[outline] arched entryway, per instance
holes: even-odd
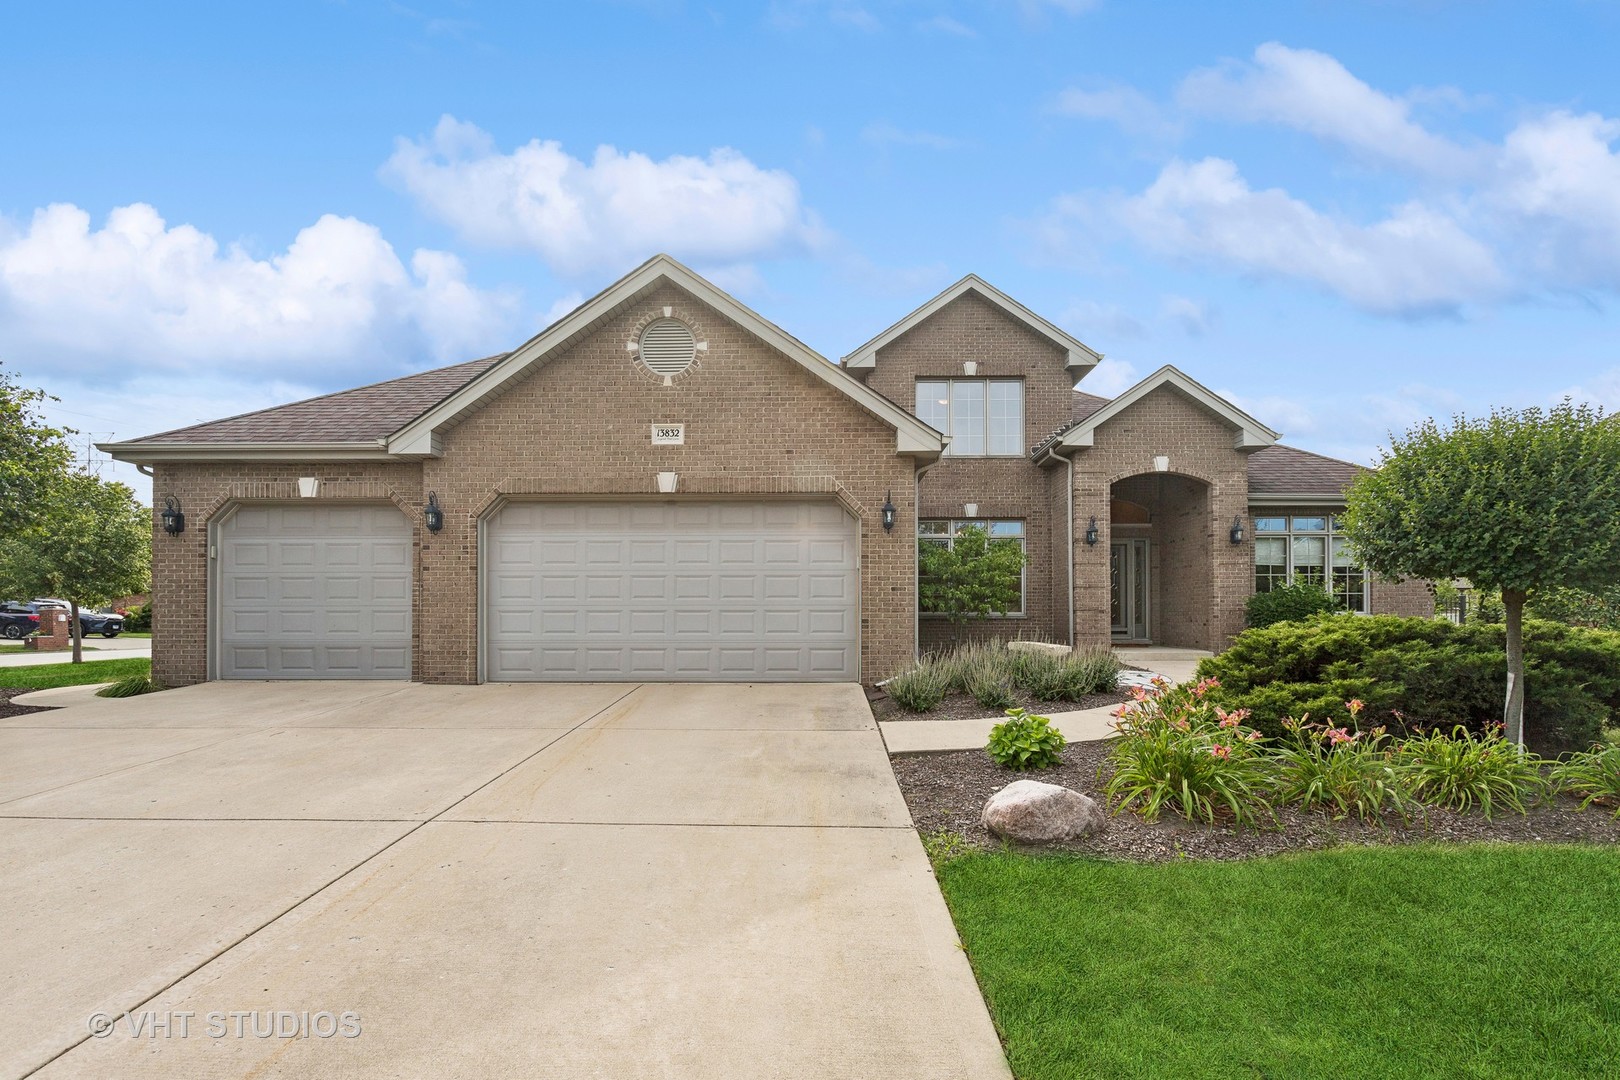
[[[1139,474],[1117,480],[1110,487],[1109,552],[1109,614],[1111,639],[1122,644],[1153,644],[1204,649],[1211,647],[1214,564],[1210,484],[1190,476],[1165,472]]]

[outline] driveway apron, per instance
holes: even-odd
[[[23,766],[0,775],[0,857],[11,896],[0,944],[0,1076],[81,1077],[1008,1077],[1002,1051],[896,785],[865,699],[857,685],[618,685],[214,684],[124,701],[102,701],[0,722],[0,747]]]

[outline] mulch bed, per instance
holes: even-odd
[[[869,702],[876,719],[885,722],[896,721],[976,719],[998,716],[1001,710],[989,709],[979,704],[972,696],[961,693],[947,695],[935,709],[925,713],[910,712],[902,708],[888,696],[880,693]],[[1014,704],[1008,707],[1023,707],[1035,714],[1044,715],[1102,707],[1114,707],[1131,699],[1127,692],[1119,691],[1088,695],[1077,701],[1039,701],[1019,691],[1013,691]]]
[[[12,688],[0,687],[0,718],[18,716],[47,711],[51,711],[51,707],[35,707],[10,704],[11,698],[32,692],[33,688]]]
[[[1254,830],[1192,824],[1168,814],[1150,824],[1129,812],[1110,817],[1106,829],[1092,836],[1052,847],[1130,861],[1155,862],[1186,858],[1231,860],[1305,850],[1319,850],[1343,844],[1391,844],[1432,841],[1575,842],[1620,843],[1620,821],[1599,806],[1579,813],[1577,800],[1561,798],[1521,815],[1503,810],[1488,822],[1480,812],[1461,813],[1436,809],[1414,814],[1408,826],[1395,819],[1381,827],[1352,818],[1336,821],[1321,812],[1279,808],[1277,829]],[[979,824],[982,807],[992,793],[1016,779],[1029,778],[1069,787],[1101,801],[1109,743],[1102,741],[1069,744],[1058,767],[1020,774],[996,766],[982,750],[891,756],[891,762],[917,829],[925,835],[943,831],[956,832],[978,847],[992,849],[1003,845]]]

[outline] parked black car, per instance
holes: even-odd
[[[105,638],[114,638],[124,631],[124,617],[115,613],[98,612],[81,608],[79,614],[81,629],[81,636],[86,637],[98,634]],[[4,605],[7,610],[18,610],[35,616],[32,629],[38,629],[38,612],[44,608],[70,608],[66,602],[45,598],[40,598],[28,603],[11,602]],[[26,630],[14,636],[21,637],[32,631]]]
[[[39,616],[30,606],[9,602],[0,604],[0,637],[12,640],[20,639],[37,631],[39,627]]]

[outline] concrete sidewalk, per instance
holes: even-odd
[[[394,1077],[398,1076],[1010,1078],[998,1040],[857,685],[700,686],[213,683],[125,700],[95,699],[57,711],[0,719],[0,847],[10,899],[0,945],[0,1074],[48,1077]],[[274,1036],[276,1014],[356,1014],[357,1037]],[[208,1016],[242,1014],[244,1030],[209,1034]],[[107,1037],[90,1036],[94,1013],[113,1017]]]
[[[85,639],[83,653],[84,663],[103,660],[151,657],[151,640],[120,637],[109,639],[97,636]],[[41,652],[24,649],[21,642],[0,642],[0,668],[49,664],[68,663],[72,658],[71,650]],[[4,676],[0,673],[0,685],[4,685]]]

